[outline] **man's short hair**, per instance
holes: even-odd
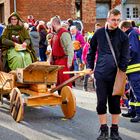
[[[108,13],[107,17],[109,18],[112,13],[115,17],[116,16],[121,14],[119,10],[115,9],[111,9]]]
[[[125,21],[121,21],[119,25],[119,28],[122,29],[123,27],[128,29],[128,28],[132,27],[132,25],[130,21],[124,20]]]
[[[50,21],[51,23],[54,22],[59,25],[61,25],[61,20],[59,16],[55,16],[53,17],[52,17]]]

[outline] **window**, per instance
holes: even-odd
[[[128,8],[126,8],[126,17],[129,18],[130,18],[130,9]]]
[[[107,14],[109,10],[109,4],[107,3],[96,3],[96,17],[97,19],[106,18],[107,16]]]
[[[136,7],[134,8],[133,9],[133,18],[138,18],[138,8]]]
[[[4,23],[4,4],[0,4],[0,23]]]
[[[76,0],[75,4],[76,8],[76,15],[77,19],[81,19],[81,0]]]

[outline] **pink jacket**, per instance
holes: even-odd
[[[85,65],[87,62],[86,60],[87,56],[87,55],[89,48],[90,45],[87,41],[83,48],[82,57],[82,61]]]
[[[82,49],[84,47],[85,43],[83,35],[78,31],[77,30],[76,37],[75,35],[76,40],[80,42]]]

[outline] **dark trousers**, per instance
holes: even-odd
[[[46,48],[44,47],[40,48],[39,49],[39,53],[41,61],[46,61],[47,59],[46,52]]]
[[[88,84],[88,80],[90,76],[88,74],[84,76],[84,79],[83,84],[85,89],[86,89]]]
[[[130,83],[132,87],[133,91],[133,100],[129,101],[131,102],[134,102],[135,104],[135,108],[136,114],[140,116],[140,79],[136,80],[131,80]]]
[[[113,87],[114,83],[114,81],[107,81],[96,79],[95,81],[95,85],[97,97],[97,112],[99,115],[104,114],[108,113],[107,112],[107,104],[108,102],[109,112],[112,114],[119,114],[121,113],[120,104],[120,96],[112,96]]]

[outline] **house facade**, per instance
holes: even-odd
[[[0,0],[0,22],[8,23],[7,22],[7,20],[11,12],[16,11],[20,14],[22,19],[26,22],[27,20],[27,16],[29,15],[33,15],[35,19],[36,20],[40,20],[49,21],[52,16],[58,15],[60,16],[62,20],[67,20],[68,18],[77,19],[77,18],[81,20],[83,23],[85,32],[86,31],[92,31],[94,28],[94,24],[97,22],[101,23],[103,25],[106,19],[107,13],[111,8],[121,3],[121,0]]]
[[[123,0],[122,5],[122,12],[124,13],[122,17],[124,19],[134,20],[136,23],[140,23],[140,0]]]
[[[122,4],[117,5],[116,8],[120,10],[122,14],[122,20],[134,20],[136,24],[139,24],[140,26],[140,0],[122,0],[121,3]]]

